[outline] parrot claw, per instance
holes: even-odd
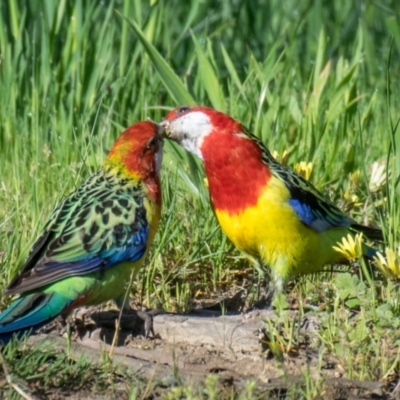
[[[155,338],[156,336],[153,325],[153,317],[159,313],[159,310],[141,311],[130,309],[124,309],[124,314],[126,315],[132,313],[144,323],[144,334],[145,338]]]
[[[273,303],[275,298],[276,293],[280,293],[282,291],[281,290],[272,280],[269,284],[265,294],[257,301],[254,303],[253,307],[251,307],[249,311],[256,310],[262,310],[273,311],[274,309]]]
[[[145,338],[149,338],[151,333],[152,337],[155,337],[155,334],[153,326],[153,315],[151,312],[141,311],[137,311],[137,315],[144,323]]]

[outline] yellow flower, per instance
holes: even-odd
[[[347,212],[356,207],[359,207],[363,205],[363,203],[359,201],[359,199],[357,195],[353,193],[352,193],[350,189],[348,189],[344,192],[343,196],[344,200],[344,208],[345,208]]]
[[[349,174],[349,181],[350,185],[353,189],[358,187],[360,182],[360,170],[357,170],[352,173]]]
[[[279,163],[283,165],[287,165],[288,160],[289,156],[289,153],[286,149],[281,156],[275,149],[272,153],[273,158],[275,158]]]
[[[397,255],[396,252],[389,248],[385,248],[385,252],[386,258],[379,252],[377,252],[377,255],[373,257],[374,261],[377,266],[381,271],[385,277],[389,279],[396,280],[400,279],[400,245],[397,250]]]
[[[209,186],[208,179],[206,178],[204,178],[203,183],[204,181],[204,185],[207,189]]]
[[[309,180],[310,177],[313,169],[313,164],[314,163],[310,162],[301,161],[301,162],[294,165],[294,170],[300,175],[307,180]]]
[[[362,250],[362,233],[354,235],[348,234],[346,239],[346,237],[342,237],[342,242],[337,242],[338,246],[333,246],[333,249],[340,253],[344,255],[347,260],[352,261],[361,257],[363,253]]]
[[[386,182],[387,177],[386,166],[383,162],[375,161],[371,166],[371,174],[369,184],[369,190],[372,192],[377,192],[383,187]]]

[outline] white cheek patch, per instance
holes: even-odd
[[[181,141],[181,145],[188,151],[192,153],[201,159],[204,159],[200,150],[192,141],[185,139]]]
[[[203,159],[200,149],[205,137],[211,133],[213,129],[208,116],[204,112],[198,111],[193,111],[171,122],[170,125],[171,137],[179,141],[186,150],[196,155],[200,158]]]

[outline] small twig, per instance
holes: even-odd
[[[148,396],[148,395],[151,391],[153,387],[153,382],[155,375],[157,367],[158,367],[159,361],[157,361],[155,368],[154,368],[152,373],[149,378],[144,392],[141,397],[143,400],[149,397]]]
[[[12,376],[9,374],[6,362],[3,356],[0,351],[0,361],[2,365],[6,380],[9,385],[26,400],[34,400],[36,399],[27,393],[25,391],[12,381]]]
[[[119,337],[120,326],[120,322],[121,314],[119,314],[119,318],[115,320],[115,331],[113,337],[112,343],[110,347],[109,354],[109,358],[111,358],[113,354],[115,346],[117,345]]]
[[[133,284],[133,280],[136,274],[136,269],[133,269],[130,276],[130,280],[127,288],[125,293],[121,309],[120,308],[118,319],[115,323],[115,331],[109,353],[109,357],[112,358],[112,356],[114,349],[118,342],[119,332],[120,328],[120,324],[124,306],[129,297],[130,290]]]

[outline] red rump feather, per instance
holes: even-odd
[[[263,189],[267,184],[271,176],[270,170],[262,161],[261,150],[257,144],[242,134],[242,126],[236,121],[221,113],[208,114],[215,130],[205,137],[201,147],[210,193],[214,207],[219,210],[223,210],[231,214],[235,214],[247,208],[256,204]]]

